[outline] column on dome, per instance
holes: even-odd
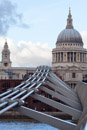
[[[55,52],[55,62],[57,62],[57,54]]]
[[[59,53],[57,53],[57,62],[59,62]]]
[[[84,63],[85,61],[85,52],[84,54]]]
[[[80,51],[79,53],[79,63],[80,61]]]
[[[76,62],[76,52],[74,52],[74,62]]]
[[[69,52],[69,62],[71,62],[71,52]]]
[[[84,52],[83,54],[83,62],[87,61],[86,60],[86,57]]]
[[[52,53],[52,62],[54,62],[54,53]]]
[[[74,51],[73,54],[73,62],[75,62],[74,59]]]
[[[69,52],[67,52],[67,62],[69,62]]]
[[[66,62],[67,62],[67,52],[63,52],[63,61]]]
[[[85,61],[85,52],[84,54],[84,63]]]
[[[56,51],[56,62],[58,62],[57,53]]]
[[[69,51],[69,63],[71,60],[71,56]]]
[[[87,52],[86,54],[86,63],[87,61]]]
[[[85,63],[86,61],[86,52],[85,54]]]
[[[82,63],[83,61],[83,53],[81,53]]]
[[[66,53],[66,62],[67,60],[67,51]]]
[[[73,62],[73,52],[71,52],[71,62]]]
[[[59,63],[60,61],[60,52],[58,53],[59,55]]]
[[[80,53],[80,62],[82,62],[82,53]]]
[[[60,56],[58,52],[57,55],[57,61],[60,62]]]
[[[57,52],[56,54],[56,63],[57,61]]]
[[[82,63],[83,61],[83,52],[82,54]]]
[[[56,53],[53,53],[53,62],[56,62]]]
[[[78,51],[76,54],[76,61],[79,62],[80,62],[80,53]]]
[[[59,57],[58,56],[59,54],[57,52],[57,62],[59,62]]]
[[[60,63],[61,61],[61,51],[60,53]]]
[[[85,52],[84,55],[84,62],[86,61],[85,58],[86,60],[85,56]]]
[[[84,52],[83,54],[83,63],[84,61]]]
[[[85,52],[84,54],[84,63],[85,61]]]
[[[71,62],[71,52],[67,52],[67,61],[70,62]]]
[[[68,60],[70,63],[70,52],[68,52]]]
[[[79,54],[79,63],[80,61],[80,52]]]
[[[83,54],[83,63],[84,61],[84,52]]]
[[[61,52],[61,62],[63,62],[63,52]]]
[[[84,52],[83,54],[83,63],[84,61]]]

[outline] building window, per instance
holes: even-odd
[[[76,78],[76,74],[74,73],[72,73],[72,78]]]
[[[84,74],[83,77],[83,82],[86,82],[87,84],[87,74]]]
[[[10,74],[9,79],[12,79],[12,75],[11,76]]]

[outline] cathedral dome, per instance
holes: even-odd
[[[82,40],[80,33],[76,30],[74,29],[64,29],[59,35],[57,40],[57,44],[58,43],[70,42],[75,43],[83,43]]]
[[[74,43],[78,43],[83,44],[82,38],[79,32],[73,28],[72,21],[72,17],[71,19],[72,15],[71,17],[71,12],[69,8],[69,15],[68,16],[66,29],[65,29],[61,32],[60,33],[57,39],[56,45],[58,43],[72,43],[70,42]]]

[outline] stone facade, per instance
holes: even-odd
[[[72,19],[70,8],[69,10],[69,14],[68,16],[66,29],[65,29],[59,34],[56,44],[56,49],[55,47],[52,51],[52,69],[56,74],[61,76],[63,80],[67,83],[73,88],[75,87],[79,80],[80,81],[84,80],[84,77],[87,77],[87,50],[83,48],[83,42],[81,36],[77,30],[75,30],[72,24]]]

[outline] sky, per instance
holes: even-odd
[[[82,36],[84,44],[84,47],[87,48],[87,0],[75,0],[77,1],[71,0],[21,0],[0,0],[0,55],[3,48],[5,41],[6,38],[8,43],[8,44],[11,54],[11,56],[12,66],[25,67],[32,67],[42,65],[47,65],[51,66],[52,58],[52,49],[56,47],[55,45],[57,38],[59,34],[66,26],[66,22],[69,10],[69,6],[71,8],[71,12],[73,20],[73,25],[75,29],[79,31]]]

